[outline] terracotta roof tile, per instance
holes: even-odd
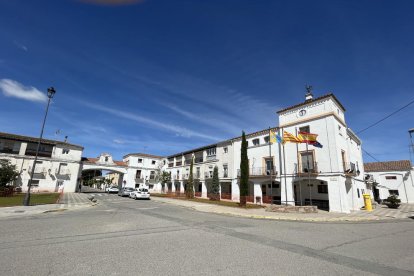
[[[335,96],[333,93],[329,93],[329,94],[324,95],[317,98],[311,99],[313,100],[308,100],[304,102],[288,107],[278,111],[276,112],[279,114],[285,111],[292,109],[297,108],[304,105],[308,105],[307,104],[322,100],[323,99],[331,97],[335,100],[340,107],[345,111],[345,109],[344,107]]]
[[[410,161],[408,160],[400,160],[398,161],[394,161],[378,162],[364,163],[364,168],[365,172],[374,172],[393,171],[407,171],[412,169],[412,165]]]
[[[82,157],[82,161],[85,162],[95,163],[100,159],[98,158],[94,158]],[[116,165],[121,166],[127,166],[127,164],[125,162],[121,161],[114,161],[116,160],[113,161]]]

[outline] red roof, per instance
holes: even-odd
[[[164,158],[161,156],[154,155],[143,153],[130,153],[122,157],[125,158],[129,156],[136,156],[144,157],[155,158],[160,159]]]
[[[412,165],[410,161],[408,160],[401,160],[399,161],[394,161],[378,162],[364,163],[364,168],[365,172],[376,172],[395,171],[408,171],[412,169]]]

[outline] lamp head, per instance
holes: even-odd
[[[52,87],[51,87],[47,89],[47,95],[49,99],[53,98],[53,97],[56,92],[54,88]]]

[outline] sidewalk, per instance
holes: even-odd
[[[410,217],[414,217],[414,204],[404,204],[398,209],[390,209],[386,207],[379,207],[371,212],[361,211],[357,211],[349,214],[333,213],[319,210],[318,213],[285,213],[267,212],[264,208],[256,209],[251,209],[237,208],[205,203],[167,198],[155,197],[151,197],[152,200],[194,209],[198,211],[229,215],[234,216],[253,218],[264,219],[283,220],[321,222],[355,221],[373,221],[397,219],[405,219]]]
[[[90,207],[97,204],[92,202],[88,199],[89,194],[73,193],[65,193],[62,197],[57,204],[50,204],[31,206],[22,206],[4,207],[0,208],[0,218],[1,218],[32,215],[51,212],[59,212],[63,211],[83,208]]]

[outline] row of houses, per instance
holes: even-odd
[[[393,193],[398,194],[403,202],[414,202],[414,183],[412,177],[413,168],[410,161],[399,161],[403,166],[388,163],[382,166],[369,163],[364,165],[362,157],[362,142],[348,126],[345,119],[345,109],[333,93],[316,98],[308,91],[303,102],[278,111],[279,126],[247,134],[249,167],[249,192],[248,201],[259,204],[268,203],[285,203],[293,205],[316,205],[320,208],[335,212],[347,213],[353,210],[358,210],[364,205],[362,194],[369,194],[380,201]],[[125,155],[121,161],[114,160],[110,154],[105,153],[97,158],[82,158],[83,147],[53,140],[42,140],[41,150],[32,184],[34,191],[53,191],[76,192],[82,180],[80,172],[90,170],[102,170],[111,171],[118,186],[135,187],[146,184],[153,192],[184,193],[189,177],[191,160],[194,160],[193,178],[196,197],[207,198],[210,192],[214,167],[218,168],[221,188],[220,195],[222,199],[240,201],[239,177],[241,137],[235,137],[230,139],[164,157],[143,153],[133,153]],[[37,139],[30,137],[4,133],[0,133],[0,158],[10,159],[17,166],[21,173],[15,184],[27,189]],[[270,131],[283,135],[285,131],[294,135],[303,132],[318,134],[318,147],[302,143],[271,143]],[[164,186],[159,183],[159,174],[164,171],[171,173],[171,181]]]

